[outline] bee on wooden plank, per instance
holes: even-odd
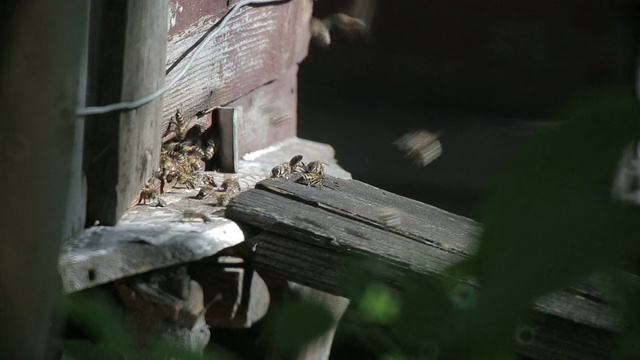
[[[316,173],[322,175],[324,175],[324,169],[327,164],[319,161],[313,161],[306,165],[306,171],[309,173]]]
[[[303,172],[307,169],[303,161],[302,163],[303,155],[297,155],[293,157],[292,157],[289,162],[289,168],[291,173],[296,173]]]
[[[140,193],[138,204],[146,204],[147,200],[151,200],[157,197],[158,192],[157,191],[152,185],[151,183],[146,183]]]
[[[438,140],[441,134],[439,133],[434,133],[424,130],[408,133],[407,133],[393,143],[405,154],[405,156],[413,161],[419,166],[425,166],[429,164],[439,157],[442,153],[442,149],[440,141]]]
[[[207,223],[211,221],[211,219],[206,213],[202,211],[190,210],[185,210],[182,214],[184,218],[191,219],[200,219],[205,223]]]
[[[309,186],[320,188],[323,186],[324,182],[324,177],[321,173],[315,172],[308,172],[303,174],[300,178],[296,180],[296,182]]]
[[[233,195],[238,192],[240,191],[240,186],[238,180],[235,178],[226,178],[221,185],[221,190],[229,194]]]
[[[272,168],[271,173],[271,177],[274,178],[288,178],[291,174],[291,168],[289,163],[282,163]]]
[[[204,174],[203,179],[203,180],[205,184],[213,186],[215,188],[217,188],[218,187],[213,176],[209,174]]]
[[[379,217],[382,223],[387,227],[396,227],[401,225],[402,221],[401,211],[391,207],[382,207],[379,211]]]
[[[230,194],[225,192],[226,193],[221,193],[216,195],[216,199],[218,207],[219,206],[227,206],[229,203],[232,197]]]
[[[196,196],[197,199],[203,199],[213,194],[216,188],[214,185],[210,184],[206,184],[202,186],[200,190]]]

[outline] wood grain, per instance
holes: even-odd
[[[142,98],[163,85],[166,48],[166,22],[168,1],[141,0],[137,1],[103,2],[91,7],[91,23],[89,69],[90,74],[88,96],[88,105],[99,105]],[[158,162],[160,149],[161,99],[158,99],[134,111],[116,112],[88,117],[85,132],[85,170],[88,181],[87,206],[87,224],[93,224],[96,220],[105,225],[114,225],[128,207],[131,200],[136,196]]]
[[[195,124],[206,123],[206,118],[195,119],[197,113],[214,107],[225,105],[278,78],[304,59],[306,55],[310,37],[308,28],[312,7],[312,0],[292,0],[287,2],[256,7],[245,7],[207,44],[207,48],[201,53],[183,79],[164,95],[163,131],[178,106],[182,109],[184,116]],[[194,47],[216,24],[229,8],[218,6],[226,2],[221,0],[215,1],[198,1],[198,3],[210,3],[199,7],[195,5],[184,7],[182,12],[177,14],[175,28],[180,31],[171,30],[168,42],[167,65],[169,79],[183,66]],[[200,9],[210,8],[211,12],[200,17],[188,13],[202,14]]]
[[[346,280],[348,258],[374,259],[391,267],[395,278],[411,272],[439,277],[445,276],[443,269],[471,255],[473,236],[481,227],[469,219],[448,213],[437,208],[395,195],[354,180],[345,180],[327,177],[326,186],[321,190],[280,179],[268,179],[257,184],[256,189],[241,194],[227,207],[226,216],[238,222],[246,222],[264,231],[254,239],[257,243],[253,261],[256,268],[295,282],[336,295],[348,296]],[[619,331],[620,327],[604,294],[602,278],[593,280],[547,296],[535,303],[534,312],[542,321],[535,342],[517,348],[516,352],[538,359],[565,359],[600,358],[611,350],[613,334]],[[399,226],[387,227],[377,214],[380,206],[392,206],[400,212],[403,223]]]

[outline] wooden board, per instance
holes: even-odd
[[[167,18],[168,1],[137,0],[116,2],[100,2],[91,7],[88,105],[103,105],[123,101],[130,101],[144,97],[163,85],[166,48],[165,36],[167,23],[162,20]],[[88,183],[87,198],[87,224],[98,222],[105,225],[114,225],[127,208],[129,204],[149,177],[159,158],[160,146],[160,123],[162,112],[161,98],[133,111],[116,112],[86,117],[84,165]]]
[[[78,120],[75,114],[82,92],[80,78],[85,69],[82,59],[85,52],[89,2],[79,1],[60,2],[55,0],[36,1],[26,0],[17,2],[4,2],[0,41],[2,56],[0,63],[0,107],[2,114],[0,122],[0,165],[3,175],[0,179],[0,186],[3,190],[0,197],[0,287],[3,293],[0,311],[1,357],[9,359],[47,359],[53,356],[53,338],[59,329],[58,289],[55,277],[56,255],[63,237],[77,230],[78,208],[83,200],[78,188],[80,174]]]
[[[347,296],[345,276],[347,271],[345,259],[352,256],[376,259],[387,264],[400,275],[406,271],[440,277],[447,266],[469,256],[474,247],[472,240],[480,225],[470,220],[438,209],[370,186],[354,180],[345,180],[328,177],[325,188],[317,189],[281,179],[268,179],[257,184],[256,189],[239,195],[227,208],[226,216],[238,222],[245,222],[265,231],[256,238],[257,244],[253,260],[256,268],[298,283],[337,295]],[[609,352],[612,346],[611,335],[619,330],[619,325],[603,294],[601,281],[595,280],[544,297],[535,306],[535,313],[542,321],[541,335],[533,344],[516,349],[519,353],[538,359],[568,358],[583,359],[596,359]],[[401,213],[402,225],[394,227],[386,227],[377,213],[382,206],[392,206]],[[572,354],[564,357],[557,354]]]
[[[297,117],[297,74],[298,66],[294,65],[274,81],[259,88],[225,106],[232,107],[242,107],[241,118],[238,124],[237,138],[238,156],[243,156],[248,153],[263,149],[285,139],[296,135]]]
[[[197,113],[217,106],[226,105],[267,83],[277,79],[303,60],[306,55],[310,37],[309,24],[312,7],[312,0],[291,0],[286,2],[256,7],[247,6],[240,10],[234,18],[207,44],[207,48],[201,53],[183,79],[164,95],[163,131],[168,124],[170,118],[175,112],[176,108],[180,107],[186,119],[190,119],[199,124],[206,124],[207,118],[194,119]],[[203,38],[229,10],[225,0],[208,1],[202,0],[183,2],[177,0],[172,2],[172,11],[169,20],[170,26],[168,42],[167,63],[167,78],[174,76],[186,62],[187,58],[194,48]]]

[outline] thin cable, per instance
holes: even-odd
[[[162,95],[179,81],[191,67],[196,58],[210,40],[223,29],[230,19],[234,17],[241,7],[252,4],[264,4],[284,2],[289,0],[244,0],[237,3],[223,18],[217,27],[207,35],[203,41],[198,45],[188,61],[181,71],[170,81],[166,85],[149,95],[137,100],[129,102],[123,102],[102,106],[85,107],[77,110],[76,115],[83,116],[99,114],[122,110],[132,110],[149,103]]]

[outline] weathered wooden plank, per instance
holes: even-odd
[[[356,182],[330,178],[322,190],[279,179],[268,179],[256,185],[256,189],[242,194],[228,206],[226,214],[231,219],[246,222],[266,231],[259,235],[253,261],[256,268],[320,290],[339,295],[348,295],[345,286],[346,260],[352,256],[378,259],[401,272],[408,270],[432,276],[444,276],[443,269],[457,261],[468,256],[471,250],[470,239],[479,226],[471,221],[407,199],[407,207],[413,215],[428,214],[422,223],[409,221],[410,229],[401,230],[396,227],[386,230],[375,211],[379,206],[392,204],[399,209],[403,209],[400,197]],[[562,328],[549,330],[563,340],[551,340],[544,334],[536,344],[518,348],[518,352],[535,358],[567,358],[556,354],[572,353],[577,358],[591,358],[587,352],[594,354],[608,353],[611,348],[611,335],[619,330],[618,322],[603,296],[597,281],[549,295],[535,303],[535,314],[548,323],[555,323],[551,319],[559,319]],[[598,344],[592,344],[593,339],[603,339]],[[546,328],[540,328],[540,333],[548,334]],[[575,333],[584,333],[583,337],[576,337]],[[451,242],[448,237],[459,237]],[[405,217],[411,215],[400,210]],[[537,353],[546,354],[541,357]]]
[[[178,222],[173,224],[160,214],[155,224],[145,223],[134,223],[108,227],[98,226],[87,229],[82,234],[65,245],[59,260],[58,266],[65,291],[69,293],[102,284],[122,278],[166,267],[195,261],[216,254],[218,251],[244,241],[244,236],[236,224],[224,218],[213,217],[209,223],[182,222],[183,218],[181,213],[175,213],[172,220]]]
[[[296,135],[297,117],[297,76],[298,66],[296,64],[274,81],[255,90],[225,106],[242,107],[242,116],[238,126],[237,138],[238,144],[238,156],[243,156],[248,153],[263,149],[278,142]]]
[[[212,327],[225,328],[249,328],[266,314],[270,304],[270,294],[264,281],[246,262],[239,258],[226,256],[212,257],[189,265],[189,271],[191,278],[199,283],[203,287],[205,303],[213,300],[218,294],[222,294],[222,298],[208,310],[205,316],[208,325]]]
[[[139,1],[101,2],[92,5],[91,24],[91,43],[89,63],[90,87],[88,94],[88,105],[101,105],[109,103],[134,100],[145,96],[161,87],[164,82],[164,69],[166,50],[166,24],[168,1],[143,0]],[[131,200],[149,177],[159,158],[160,146],[160,130],[162,111],[161,99],[156,99],[151,103],[132,111],[92,116],[88,118],[85,135],[85,168],[88,182],[87,205],[87,221],[90,225],[99,220],[100,224],[114,225],[128,207]]]
[[[3,17],[0,39],[2,58],[0,63],[0,108],[2,113],[0,123],[0,186],[3,190],[0,199],[0,287],[3,293],[3,300],[0,309],[0,344],[3,359],[52,359],[55,353],[51,339],[57,337],[59,328],[55,308],[58,291],[55,280],[55,258],[63,236],[68,236],[76,216],[74,204],[70,207],[68,201],[77,195],[69,180],[78,181],[77,120],[75,113],[79,103],[81,72],[85,71],[82,60],[86,44],[86,30],[88,18],[88,3],[81,1],[60,2],[55,0],[27,1],[2,3]]]
[[[163,131],[177,107],[181,107],[186,119],[192,119],[200,112],[216,106],[225,105],[238,98],[279,77],[305,58],[310,37],[308,24],[311,16],[312,0],[292,0],[287,2],[255,7],[248,6],[242,9],[238,13],[209,43],[206,48],[194,62],[192,68],[178,84],[164,95]],[[178,7],[172,13],[175,23],[168,40],[167,73],[168,78],[178,71],[194,48],[231,7],[226,7],[226,0],[210,1],[174,2]],[[193,123],[207,122],[206,118],[195,119]],[[292,128],[296,128],[291,124],[285,124]]]

